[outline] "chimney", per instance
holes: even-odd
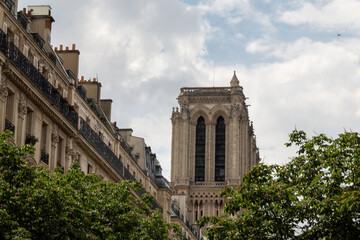
[[[28,18],[30,22],[30,29],[34,32],[39,34],[40,36],[45,42],[49,47],[51,44],[51,35],[52,23],[56,21],[54,19],[51,15],[51,7],[48,5],[29,5],[28,8],[30,14],[28,14]]]
[[[78,83],[78,85],[83,86],[86,90],[86,97],[88,98],[92,98],[94,99],[96,103],[100,104],[101,88],[101,83],[100,83],[96,81],[88,80],[89,81],[83,80],[84,79],[82,76],[81,80]]]
[[[60,48],[55,47],[55,50],[56,52],[63,61],[64,63],[64,68],[67,70],[71,70],[71,72],[75,75],[76,79],[78,79],[79,63],[79,59],[80,51],[78,50],[76,50],[76,46],[77,45],[73,44],[71,50],[70,49],[68,46],[66,46],[64,51],[63,46],[64,45],[60,45]]]
[[[110,99],[101,99],[100,101],[100,105],[104,113],[109,121],[111,121],[111,112],[112,102],[114,102]]]

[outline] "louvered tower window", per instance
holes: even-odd
[[[196,144],[195,165],[195,181],[204,181],[205,179],[205,146],[206,128],[205,121],[203,117],[199,117],[197,121],[196,130]]]
[[[225,181],[225,125],[224,118],[220,116],[217,120],[216,129],[216,136],[215,155],[215,181]]]

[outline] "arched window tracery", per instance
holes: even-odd
[[[215,181],[225,181],[225,138],[225,131],[225,123],[224,119],[221,115],[217,120],[216,126],[215,153]]]
[[[206,128],[205,121],[203,117],[199,117],[197,121],[196,130],[196,139],[195,160],[195,181],[205,181],[205,156]]]

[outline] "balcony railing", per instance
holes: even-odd
[[[185,87],[180,89],[182,95],[191,96],[217,96],[230,95],[231,93],[231,87],[215,87],[217,88],[211,87],[205,87],[189,88]]]
[[[29,22],[28,21],[22,12],[21,11],[17,13],[17,19],[19,22],[24,28],[26,31]]]
[[[84,87],[80,85],[81,86],[77,86],[76,89],[76,90],[81,97],[85,100],[86,103],[87,101],[87,100],[86,96],[87,92],[85,88]]]
[[[4,131],[7,130],[11,131],[14,135],[15,133],[15,126],[7,119],[5,119],[5,127]]]
[[[135,162],[137,162],[137,160],[134,155],[133,155],[131,150],[129,146],[128,145],[125,140],[121,139],[120,138],[120,143],[122,147]]]
[[[47,153],[43,150],[41,150],[41,155],[40,160],[46,164],[48,165],[49,163],[49,154]]]
[[[35,41],[39,46],[45,53],[47,52],[45,48],[45,42],[42,38],[38,33],[31,33],[32,36]]]
[[[110,164],[122,177],[123,175],[123,165],[120,159],[116,157],[116,156],[111,150],[103,141],[95,131],[87,124],[85,120],[80,117],[80,124],[79,131],[89,142]]]
[[[127,168],[124,168],[124,175],[125,179],[130,180],[136,181],[136,179],[130,172]]]
[[[34,66],[22,53],[12,42],[8,42],[6,34],[0,29],[0,49],[9,59],[35,86],[62,114],[65,118],[66,117],[76,128],[78,123],[78,114],[75,110],[71,108],[67,102],[56,90],[40,72]]]
[[[124,178],[127,180],[131,180],[136,181],[136,179],[130,172],[127,168],[124,168]],[[151,208],[155,210],[156,209],[161,209],[162,211],[162,207],[158,204],[156,200],[155,199],[152,203]],[[144,188],[140,188],[142,189],[136,190],[134,191],[141,197],[143,194],[147,193],[145,189]]]
[[[14,9],[15,3],[11,0],[4,0],[5,3],[9,11],[14,15]]]
[[[175,215],[177,217],[181,220],[194,235],[197,239],[201,240],[203,239],[197,230],[188,220],[184,219],[184,216],[180,214],[179,210],[175,208],[175,207],[172,203],[171,205],[171,210]]]

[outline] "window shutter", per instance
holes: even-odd
[[[8,26],[4,21],[3,24],[2,30],[3,30],[5,34],[7,34]]]
[[[18,35],[14,35],[14,45],[17,47],[19,47],[19,36]]]

